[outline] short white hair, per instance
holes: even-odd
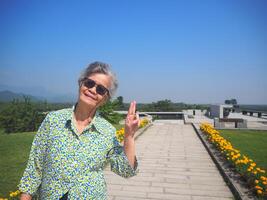
[[[88,67],[84,70],[82,72],[78,80],[79,87],[81,87],[82,84],[85,79],[91,75],[98,73],[100,74],[104,74],[110,77],[111,79],[111,88],[109,88],[110,96],[111,97],[113,97],[118,87],[118,81],[116,77],[116,75],[111,69],[110,65],[102,62],[97,61],[88,65]]]

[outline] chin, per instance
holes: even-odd
[[[87,105],[87,106],[92,107],[96,107],[97,103],[97,102],[92,99],[88,98],[90,97],[84,96],[81,98],[80,97],[80,101]]]

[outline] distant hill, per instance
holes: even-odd
[[[39,86],[34,86],[36,85],[30,86],[13,86],[2,84],[0,82],[0,91],[10,91],[13,93],[19,94],[19,96],[24,95],[26,95],[31,97],[34,99],[43,100],[47,100],[47,102],[52,103],[69,103],[69,102],[73,103],[77,101],[77,94],[70,91],[60,92],[62,91],[52,92],[43,87]],[[0,101],[1,103],[1,99]]]
[[[44,101],[45,99],[40,97],[36,97],[31,95],[21,93],[17,93],[9,91],[10,90],[6,90],[4,91],[0,91],[0,102],[9,102],[13,100],[14,99],[23,100],[25,95],[26,96],[29,97],[32,101],[36,102],[37,101]]]
[[[248,110],[259,111],[263,111],[267,112],[267,105],[238,105],[238,108],[241,110]]]

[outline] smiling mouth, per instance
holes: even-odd
[[[91,99],[95,100],[96,102],[97,99],[91,95],[86,93],[84,93],[85,96],[90,98]]]

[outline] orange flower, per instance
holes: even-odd
[[[262,190],[263,188],[257,185],[256,187],[255,185],[255,189]]]

